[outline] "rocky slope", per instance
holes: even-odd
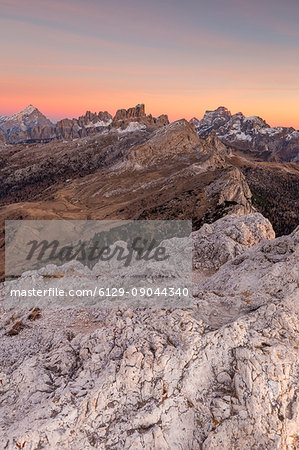
[[[215,138],[199,138],[193,126],[184,121],[179,121],[161,128],[125,133],[121,133],[112,130],[107,133],[70,142],[59,141],[55,143],[9,147],[1,151],[0,160],[0,219],[2,231],[6,219],[59,219],[63,218],[78,219],[113,219],[117,218],[130,219],[192,219],[194,229],[198,229],[204,222],[212,222],[228,213],[242,214],[252,212],[251,193],[244,177],[239,169],[226,162],[228,154],[224,145]],[[0,237],[0,247],[4,236]]]
[[[298,399],[296,395],[298,380],[298,255],[299,231],[277,238],[269,221],[253,209],[252,201],[268,202],[270,211],[275,200],[282,217],[273,211],[283,225],[293,213],[292,231],[296,222],[296,192],[298,169],[295,163],[262,163],[239,156],[213,132],[200,137],[192,124],[182,120],[169,124],[166,117],[154,119],[146,114],[142,104],[128,110],[120,110],[113,119],[108,113],[91,113],[59,125],[61,139],[54,142],[20,145],[3,145],[0,155],[0,273],[4,274],[4,219],[192,219],[194,248],[193,297],[192,306],[184,309],[137,309],[60,310],[3,308],[4,287],[0,284],[0,443],[6,449],[132,449],[236,449],[295,450],[298,446]],[[76,269],[55,268],[55,277],[74,284],[81,286],[82,278],[90,273],[81,266]],[[222,110],[219,129],[231,120],[227,111]],[[206,117],[206,128],[217,121],[217,113]],[[37,281],[39,276],[26,274],[25,282]]]
[[[201,121],[193,117],[190,122],[194,124],[200,136],[215,135],[224,143],[233,149],[248,153],[261,160],[272,161],[280,161],[299,162],[299,131],[291,127],[287,128],[283,127],[270,127],[264,120],[257,116],[245,117],[241,112],[233,115],[226,107],[220,107],[213,111],[207,111]]]
[[[5,143],[6,142],[5,137],[2,131],[0,129],[0,143]]]
[[[31,312],[17,310],[3,312],[1,319],[1,378],[0,393],[2,405],[0,418],[3,448],[10,450],[23,445],[30,450],[45,449],[153,449],[236,449],[295,450],[298,446],[298,400],[296,394],[298,379],[298,273],[295,262],[298,257],[299,232],[273,240],[273,231],[267,221],[257,214],[248,216],[230,216],[211,225],[218,237],[228,244],[228,239],[239,245],[237,255],[229,250],[227,262],[219,260],[211,275],[200,283],[195,281],[193,307],[189,309],[159,310],[83,310],[65,311],[35,310]],[[203,249],[210,244],[211,236],[204,227],[195,236],[195,241],[200,241]],[[197,251],[200,275],[211,255]]]
[[[298,191],[299,193],[299,165],[286,163],[281,164],[273,163],[258,163],[246,161],[243,159],[239,159],[238,166],[244,175],[252,193],[252,202],[254,207],[266,217],[270,220],[277,235],[289,234],[295,229],[298,224],[299,212]]]

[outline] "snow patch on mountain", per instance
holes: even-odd
[[[258,116],[253,116],[245,117],[241,112],[231,115],[231,113],[226,107],[220,107],[213,111],[206,111],[203,118],[199,120],[193,117],[190,121],[195,127],[200,137],[205,137],[209,135],[214,135],[225,144],[242,151],[249,151],[261,154],[262,158],[273,160],[281,159],[283,161],[297,161],[299,156],[299,131],[293,128],[279,127],[272,127],[264,120]]]
[[[89,124],[84,127],[86,128],[90,128],[95,127],[93,128],[100,127],[106,127],[110,125],[112,121],[112,119],[109,120],[105,122],[100,120],[95,123],[89,123]]]
[[[130,132],[141,131],[146,129],[146,125],[145,124],[141,124],[137,122],[130,122],[128,126],[124,129],[118,128],[117,131],[119,133],[126,133]]]
[[[294,139],[299,139],[299,132],[298,130],[294,130],[294,131],[288,134],[286,138],[287,141]]]

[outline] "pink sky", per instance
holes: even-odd
[[[213,0],[209,1],[189,0],[183,3],[177,0],[154,0],[150,2],[142,0],[72,1],[2,0],[0,24],[1,59],[0,64],[0,114],[11,114],[31,103],[52,119],[77,116],[89,111],[107,110],[113,114],[118,108],[126,108],[142,102],[153,115],[167,113],[171,119],[201,117],[206,109],[214,109],[223,104],[233,112],[241,111],[246,115],[260,115],[271,125],[292,126],[299,129],[299,87],[298,83],[299,63],[298,57],[299,35],[297,27],[298,15],[298,4],[296,0],[281,1],[277,0]]]

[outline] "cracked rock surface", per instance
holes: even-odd
[[[205,224],[197,231],[193,232],[194,252],[193,257],[194,265],[195,269],[216,271],[226,262],[243,253],[248,247],[252,247],[259,243],[261,239],[273,239],[275,236],[271,223],[259,213],[238,216],[234,214],[225,216],[211,224]]]
[[[227,253],[225,258],[217,260],[209,277],[202,282],[195,281],[205,267],[206,253],[197,251],[193,307],[188,309],[52,310],[5,310],[1,314],[0,387],[0,435],[1,449],[14,449],[24,444],[24,449],[171,449],[239,449],[296,450],[299,444],[298,427],[298,325],[298,255],[299,229],[290,235],[274,239],[272,228],[258,213],[248,216],[229,216],[211,225],[212,231],[205,226],[197,232],[195,241],[205,250],[204,239],[210,242],[213,232]]]

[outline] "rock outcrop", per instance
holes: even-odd
[[[253,247],[263,239],[274,239],[275,235],[271,223],[259,213],[253,213],[246,215],[227,215],[211,224],[205,224],[197,231],[192,234],[194,244],[193,265],[197,269],[212,273],[216,271],[225,263],[240,255],[248,248]]]
[[[134,107],[127,109],[129,110],[123,109],[119,109],[116,113],[113,119],[114,122],[121,120],[141,119],[146,117],[145,110],[145,105],[143,104],[139,104]]]
[[[214,199],[216,207],[207,211],[204,217],[203,222],[211,223],[225,215],[234,213],[237,214],[247,214],[254,211],[251,201],[252,194],[244,176],[237,167],[228,167],[226,171],[225,171],[205,188],[205,194],[207,198]]]
[[[189,124],[186,120],[182,119],[157,130],[153,134],[145,143],[131,148],[128,157],[129,160],[140,166],[147,164],[147,165],[159,160],[175,156],[177,157],[185,155],[187,156],[192,151],[199,151],[200,145],[200,140],[193,126]]]
[[[139,104],[134,107],[127,110],[123,109],[118,110],[115,115],[112,122],[112,127],[117,129],[130,131],[130,127],[132,123],[138,123],[147,127],[151,129],[162,127],[170,123],[169,122],[167,115],[162,115],[156,118],[155,118],[150,114],[146,116],[145,109],[145,104]]]
[[[246,117],[240,112],[233,115],[224,107],[220,107],[213,111],[207,111],[201,121],[195,118],[190,120],[195,126],[200,136],[215,135],[224,143],[233,149],[250,153],[261,160],[299,162],[299,131],[291,127],[271,127],[261,118],[257,116]]]
[[[203,283],[195,285],[194,307],[187,310],[81,310],[19,310],[3,312],[1,318],[1,379],[0,392],[2,404],[0,415],[2,448],[10,450],[23,445],[31,450],[40,448],[59,449],[123,448],[136,450],[158,448],[162,450],[201,448],[205,450],[257,448],[268,450],[289,450],[298,447],[298,400],[296,395],[298,364],[298,274],[296,270],[299,236],[297,231],[291,235],[268,241],[264,239],[256,245],[222,265],[217,272]],[[243,218],[251,232],[236,231],[244,245],[253,243],[248,236],[252,234],[254,242],[267,232],[260,217]],[[234,216],[227,219],[231,228],[241,229],[241,218]],[[221,221],[214,227],[220,237]],[[228,227],[224,224],[225,237]]]

